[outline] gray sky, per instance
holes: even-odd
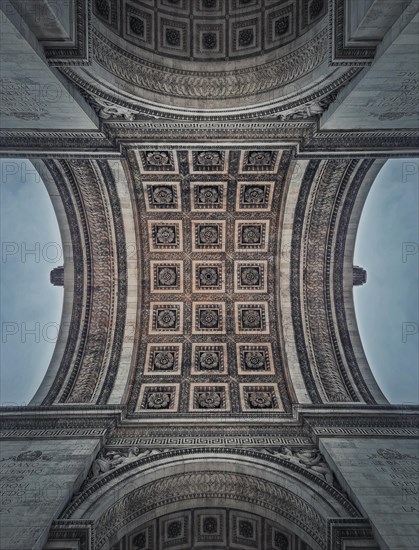
[[[418,269],[419,265],[418,236],[419,202],[418,161],[393,160],[386,163],[372,187],[363,212],[356,242],[355,263],[367,269],[368,283],[354,290],[357,318],[364,348],[371,367],[383,391],[392,403],[419,402],[418,328]],[[53,352],[62,307],[63,289],[50,285],[49,274],[52,268],[62,264],[60,236],[54,212],[45,188],[29,161],[21,160],[0,160],[1,182],[1,232],[2,252],[1,275],[1,325],[2,329],[0,379],[0,397],[2,405],[28,403],[42,380]]]
[[[419,298],[418,293],[419,253],[418,249],[419,229],[419,180],[418,176],[419,160],[388,160],[374,182],[363,210],[356,240],[354,263],[367,269],[367,284],[354,289],[355,306],[360,335],[369,364],[383,392],[392,403],[419,402],[419,339],[418,330]]]
[[[61,265],[61,242],[58,226],[53,208],[44,185],[30,162],[25,160],[7,159],[0,162],[1,186],[1,237],[2,251],[1,274],[1,325],[2,329],[0,375],[0,399],[2,405],[14,404],[21,405],[29,402],[40,384],[48,366],[55,344],[57,333],[56,327],[60,321],[62,307],[63,291],[62,287],[53,287],[49,281],[49,272],[57,265]]]

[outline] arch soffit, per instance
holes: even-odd
[[[159,514],[158,509],[165,510],[173,504],[183,507],[195,499],[220,499],[224,502],[239,503],[257,507],[260,512],[284,518],[285,522],[310,542],[315,542],[318,548],[327,548],[327,519],[340,517],[359,518],[360,514],[338,490],[303,468],[271,455],[265,455],[255,451],[218,450],[202,449],[189,452],[181,451],[167,451],[155,454],[128,464],[110,473],[95,484],[88,486],[70,505],[62,515],[62,519],[81,520],[88,518],[94,521],[96,541],[99,548],[106,548],[106,541],[129,531],[138,519],[149,514]]]
[[[296,395],[299,402],[357,401],[371,403],[384,401],[362,356],[353,323],[349,282],[353,249],[353,227],[359,217],[365,195],[362,191],[363,185],[370,186],[376,170],[372,161],[331,160],[327,161],[298,161],[290,164],[283,219],[284,247],[288,241],[288,252],[281,250],[280,271],[291,276],[281,278],[280,308],[283,315],[282,324],[285,354],[284,363],[288,361],[289,377],[295,389],[303,377],[307,392]],[[61,343],[61,366],[56,359],[36,397],[47,394],[44,403],[63,402],[88,402],[107,403],[113,390],[113,403],[121,402],[132,359],[134,319],[130,319],[130,335],[126,328],[126,291],[132,281],[127,280],[126,259],[127,223],[131,223],[129,242],[136,242],[132,223],[135,216],[124,168],[120,162],[92,161],[46,161],[46,165],[59,189],[67,216],[74,228],[71,235],[74,266],[74,295],[70,333],[63,353],[64,339]],[[118,371],[116,357],[124,353],[124,367]],[[120,389],[114,393],[115,376]],[[329,385],[336,377],[338,382],[335,388]],[[89,356],[89,341],[95,344]],[[133,269],[130,276],[136,278],[137,270]],[[306,275],[300,280],[301,266]],[[318,303],[324,308],[319,316]],[[317,365],[327,366],[322,372]],[[121,214],[121,199],[125,209]],[[324,326],[318,331],[319,321]],[[98,351],[102,359],[98,362]]]

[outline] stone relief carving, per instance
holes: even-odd
[[[172,69],[148,62],[121,49],[107,39],[96,30],[93,31],[94,55],[96,61],[104,68],[116,76],[133,85],[157,93],[174,97],[204,99],[217,99],[221,100],[256,95],[273,90],[295,80],[310,72],[327,58],[328,44],[328,32],[326,28],[305,45],[291,53],[274,61],[253,68],[212,74],[203,72],[183,71]]]
[[[289,447],[284,446],[279,449],[281,450],[264,449],[262,452],[282,459],[311,471],[331,485],[333,485],[333,474],[321,455],[320,451],[313,449],[298,450],[289,448]]]
[[[322,115],[336,99],[340,90],[335,90],[324,98],[317,99],[294,108],[280,113],[277,118],[282,121],[301,120],[305,120],[303,119],[318,117]]]
[[[102,120],[123,119],[128,121],[132,121],[136,119],[139,114],[135,111],[127,108],[116,104],[96,96],[91,96],[87,94],[83,94],[88,100],[90,104],[97,113]]]
[[[146,457],[161,453],[164,451],[153,449],[149,449],[141,450],[139,447],[133,446],[126,451],[122,450],[111,451],[105,450],[100,451],[97,457],[93,463],[88,478],[89,483],[93,482],[112,471],[131,462],[139,460]]]
[[[132,491],[114,503],[99,519],[96,525],[96,533],[97,549],[103,548],[105,543],[120,529],[135,518],[140,516],[147,511],[163,505],[167,502],[180,501],[191,498],[198,498],[204,493],[209,499],[213,496],[217,498],[233,498],[254,503],[272,510],[288,519],[306,531],[318,543],[321,548],[325,548],[326,521],[313,506],[309,505],[304,499],[285,488],[258,478],[234,473],[209,471],[205,473],[198,472],[178,474],[151,483]]]

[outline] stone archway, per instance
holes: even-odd
[[[186,451],[143,452],[136,460],[134,455],[124,461],[113,470],[92,479],[61,516],[61,522],[91,522],[97,550],[109,550],[121,540],[150,527],[149,523],[164,516],[180,518],[179,510],[184,510],[181,533],[189,533],[185,548],[189,548],[193,537],[197,537],[196,530],[192,533],[188,510],[205,509],[209,510],[224,509],[223,517],[228,513],[229,520],[233,521],[230,510],[241,510],[242,518],[254,514],[264,519],[262,536],[262,521],[253,519],[258,525],[260,548],[269,548],[264,531],[285,529],[290,541],[301,540],[315,550],[328,549],[328,522],[344,517],[349,523],[363,520],[358,512],[334,483],[331,477],[326,478],[315,469],[309,470],[297,459],[280,451],[263,453],[259,451],[201,449]],[[164,521],[159,519],[159,526],[153,525],[164,530]]]

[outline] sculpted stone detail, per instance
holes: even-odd
[[[322,382],[327,401],[360,401],[350,379],[336,339],[336,328],[332,320],[333,316],[330,307],[330,285],[332,281],[325,274],[329,272],[322,258],[330,265],[331,253],[336,245],[332,241],[335,229],[336,214],[343,191],[357,166],[357,161],[341,161],[328,161],[320,170],[315,162],[310,163],[307,169],[308,180],[301,186],[295,221],[292,249],[292,270],[293,274],[292,287],[300,301],[300,294],[298,277],[301,247],[303,243],[305,274],[303,285],[304,306],[296,300],[293,306],[294,327],[303,375],[314,402],[324,398],[318,392],[315,381],[310,379],[308,369],[312,369],[313,376]],[[304,215],[307,220],[304,235],[301,235],[301,222],[303,214],[299,210],[300,206],[307,209]],[[309,189],[316,170],[319,170],[315,182],[316,187],[311,189],[312,197],[309,203]],[[305,334],[300,323],[301,307],[304,313]],[[308,349],[305,339],[308,335]],[[347,350],[350,355],[350,342]]]
[[[337,97],[340,90],[335,90],[325,97],[307,103],[286,111],[278,115],[278,119],[282,121],[293,120],[300,120],[314,117],[318,117],[324,113]]]
[[[205,473],[190,473],[174,475],[168,478],[149,483],[143,487],[136,489],[114,503],[100,518],[96,524],[96,540],[98,550],[102,549],[111,536],[135,518],[141,516],[146,512],[175,499],[178,503],[187,498],[198,498],[204,493],[207,498],[232,498],[245,501],[252,495],[251,499],[255,504],[266,507],[294,523],[308,533],[319,545],[322,549],[326,547],[326,521],[315,509],[300,497],[280,486],[254,477],[224,472],[215,472],[209,471]],[[251,531],[243,525],[244,535]]]
[[[321,32],[309,42],[297,50],[279,59],[251,69],[236,70],[229,73],[195,73],[191,71],[182,71],[168,68],[146,61],[119,48],[108,40],[96,30],[93,30],[93,51],[96,61],[107,70],[133,85],[156,93],[183,98],[216,99],[224,100],[231,98],[252,96],[268,92],[297,79],[312,70],[324,61],[327,55],[327,30]]]
[[[93,463],[89,474],[87,477],[87,485],[90,485],[106,474],[120,467],[149,456],[153,456],[160,453],[160,451],[154,450],[141,450],[137,447],[132,447],[126,451],[101,451]]]
[[[263,451],[273,455],[309,470],[323,479],[328,483],[333,486],[334,477],[330,469],[327,465],[319,451],[315,450],[295,450],[285,446],[283,446],[280,450],[276,451],[270,450]]]
[[[83,198],[84,208],[89,217],[89,229],[91,237],[92,256],[100,261],[93,261],[93,271],[95,284],[92,290],[91,315],[82,361],[73,386],[68,386],[61,399],[66,399],[71,402],[84,402],[92,400],[94,393],[108,363],[111,350],[112,337],[110,332],[115,311],[114,303],[116,298],[117,282],[115,278],[114,252],[112,248],[112,240],[108,207],[100,189],[100,184],[92,165],[86,161],[70,162],[70,165]]]

